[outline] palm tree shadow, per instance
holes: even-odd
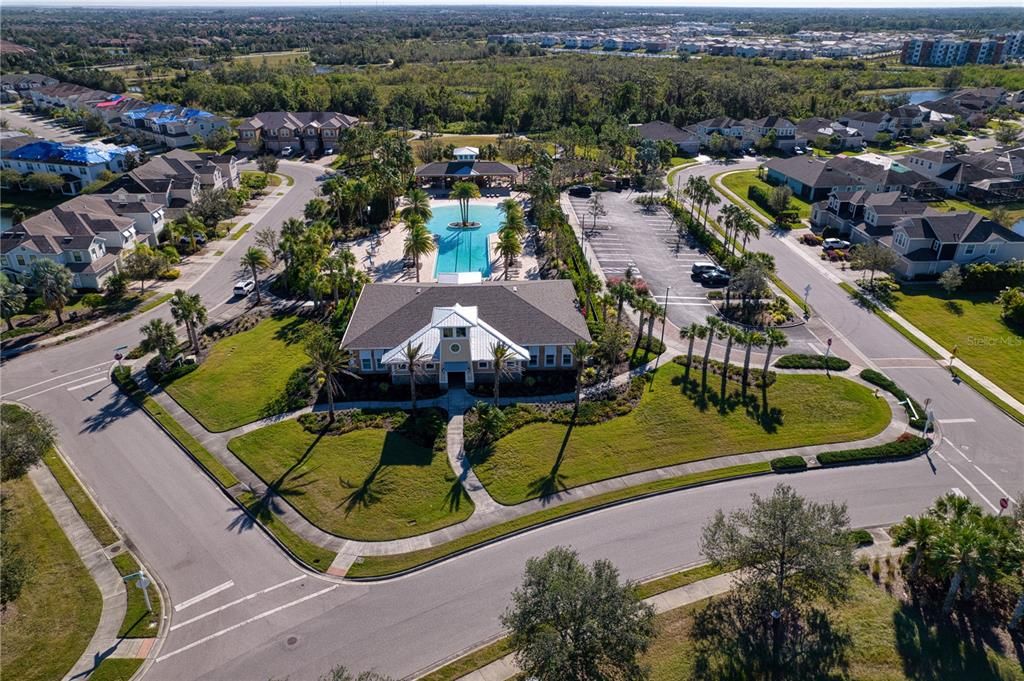
[[[390,485],[387,479],[388,471],[384,467],[383,461],[378,463],[358,485],[339,477],[339,483],[342,487],[354,490],[337,506],[336,510],[343,507],[346,516],[360,508],[367,508],[379,502],[389,490]]]
[[[455,512],[459,510],[463,501],[467,498],[462,481],[464,476],[457,476],[445,494],[444,503],[447,506],[448,512]]]
[[[98,412],[89,416],[83,420],[84,426],[79,433],[94,433],[104,430],[112,424],[139,409],[129,396],[119,390],[115,390],[112,399],[101,406]]]
[[[558,472],[564,460],[566,449],[577,420],[577,412],[574,411],[569,423],[558,453],[550,471],[545,475],[534,480],[529,485],[530,496],[539,497],[544,504],[551,501],[550,497],[568,488],[565,483],[566,476]]]

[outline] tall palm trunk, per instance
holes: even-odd
[[[495,366],[494,389],[494,405],[496,408],[500,406],[500,372],[497,366]]]
[[[729,362],[733,341],[733,336],[730,332],[726,337],[726,346],[722,371],[720,398],[720,410],[725,411],[725,401],[729,370]]]
[[[640,314],[637,335],[631,355],[631,362],[634,360],[639,349],[643,336],[643,332],[645,321],[645,315],[644,310],[640,310]]]
[[[695,336],[690,333],[687,352],[687,361],[685,373],[685,377],[688,381],[692,360],[693,351],[695,340]]]
[[[711,348],[714,336],[714,331],[709,329],[707,341],[703,357],[702,368],[702,391],[706,390],[707,375],[708,365]]]
[[[768,371],[772,354],[775,345],[769,342],[766,351],[766,356],[763,368],[762,378],[761,382],[763,387],[767,387]]]
[[[649,356],[653,340],[653,327],[658,315],[652,311],[648,318],[647,339],[645,347],[645,351]],[[667,314],[667,309],[664,313]]]
[[[578,412],[581,402],[582,377],[585,366],[582,361],[577,361],[575,405],[575,412]]]
[[[953,577],[948,591],[943,604],[943,612],[948,615],[952,610],[955,602],[956,596],[963,580],[963,571],[962,568],[957,570]]]
[[[419,254],[418,252],[414,254],[414,265],[416,272],[416,282],[420,284],[420,271]]]
[[[326,382],[326,389],[328,401],[328,407],[329,417],[328,424],[333,424],[335,421],[335,415],[334,394],[332,381],[330,376],[328,374]]]
[[[254,263],[251,267],[252,274],[254,282],[254,291],[256,295],[256,302],[257,306],[261,304],[261,293],[259,283],[258,272]]]
[[[741,387],[741,391],[744,395],[746,393],[747,383],[749,375],[749,367],[753,345],[749,342],[746,346],[745,351]]]
[[[412,414],[415,415],[417,410],[416,379],[416,370],[415,363],[411,362],[409,363],[410,379],[411,407]]]

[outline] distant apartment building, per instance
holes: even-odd
[[[358,118],[337,112],[296,112],[277,111],[260,113],[239,125],[237,147],[240,152],[250,154],[257,153],[263,150],[279,153],[287,149],[297,152],[313,155],[329,154],[334,152],[344,131],[358,123]]]
[[[920,66],[941,66],[946,67],[967,64],[1001,64],[1011,60],[1024,58],[1024,30],[1000,35],[995,35],[979,40],[966,39],[956,36],[932,37],[918,37],[904,41],[901,51],[901,63]]]
[[[28,96],[28,91],[57,84],[59,80],[40,74],[30,73],[0,74],[0,97],[4,102],[13,101],[19,98]]]
[[[120,126],[156,143],[164,145],[173,149],[193,145],[195,136],[205,139],[217,129],[227,127],[228,123],[225,119],[200,109],[169,104],[156,103],[143,108],[135,108],[120,114]]]

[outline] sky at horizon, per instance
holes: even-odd
[[[756,8],[817,9],[816,5],[802,0],[665,0],[645,0],[641,2],[630,2],[626,0],[513,0],[443,0],[298,0],[294,2],[283,0],[219,0],[215,5],[227,8],[265,7],[382,7],[417,6],[540,6],[545,7],[572,6],[609,7],[639,9],[661,9],[695,7],[706,8]],[[16,0],[5,3],[8,7],[65,7],[100,8],[106,7],[129,8],[180,8],[197,7],[211,9],[211,4],[193,0],[76,0]],[[980,5],[963,0],[899,0],[899,9],[997,8],[1018,7],[1024,8],[1024,0],[985,0]],[[893,9],[893,0],[853,0],[845,9]]]

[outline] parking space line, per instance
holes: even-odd
[[[1000,485],[979,467],[975,464],[972,464],[977,471],[994,486],[1001,492],[1003,496],[1010,500],[1011,502],[1016,503],[1013,499],[1011,495],[1006,492]]]

